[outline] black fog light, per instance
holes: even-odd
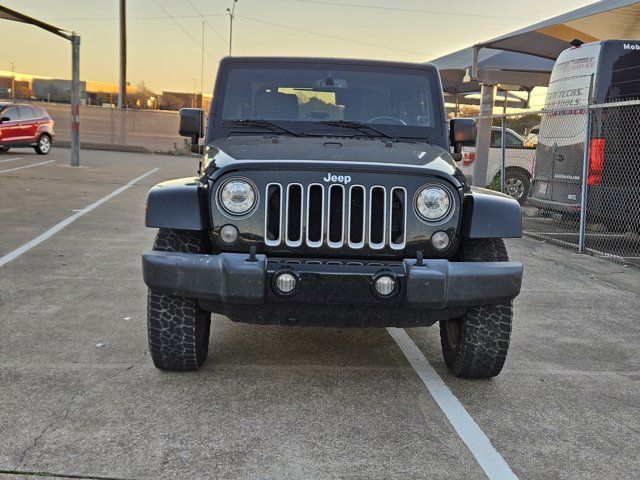
[[[272,282],[273,287],[276,293],[280,294],[282,296],[290,296],[296,293],[299,285],[299,278],[296,273],[290,270],[285,270],[279,272],[274,275]]]
[[[228,244],[232,244],[236,242],[238,238],[239,233],[236,227],[232,225],[224,225],[220,231],[220,238],[224,243]]]
[[[380,272],[373,277],[372,281],[372,285],[374,292],[378,297],[383,298],[389,298],[395,295],[399,288],[399,283],[397,278],[394,274],[386,272]]]

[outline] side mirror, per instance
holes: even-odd
[[[461,154],[462,146],[470,146],[475,145],[476,139],[476,122],[474,119],[462,118],[455,118],[450,120],[450,128],[449,130],[450,142],[454,150],[454,154]],[[456,161],[462,160],[462,155],[455,155]]]
[[[11,121],[11,118],[6,116],[2,116],[1,118],[0,116],[0,123],[8,121]]]
[[[199,140],[204,137],[204,110],[197,108],[182,108],[179,112],[180,116],[179,135],[191,139],[191,151],[195,153],[202,153]]]

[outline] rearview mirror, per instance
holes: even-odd
[[[476,139],[476,122],[474,119],[464,118],[455,118],[450,120],[450,131],[449,129],[450,142],[453,147],[454,154],[460,154],[463,146],[470,146],[475,145]],[[458,156],[461,160],[461,155],[456,155],[456,161],[459,161]]]
[[[0,116],[0,123],[7,121],[11,121],[11,118],[6,116],[2,116],[1,118]]]
[[[204,110],[197,108],[182,108],[179,112],[180,116],[179,135],[191,139],[191,151],[195,153],[201,153],[201,149],[198,141],[204,136]]]

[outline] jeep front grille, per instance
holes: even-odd
[[[406,236],[407,194],[405,188],[397,186],[389,189],[382,186],[371,186],[355,185],[348,187],[338,184],[327,186],[317,183],[310,183],[306,187],[295,182],[284,186],[278,183],[271,183],[266,186],[265,195],[265,245],[272,246],[285,245],[291,247],[302,246],[340,248],[346,245],[354,249],[368,247],[375,250],[388,246],[393,249],[405,248]]]

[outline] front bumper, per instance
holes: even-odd
[[[144,281],[149,288],[160,293],[193,298],[213,306],[210,310],[225,313],[231,305],[282,307],[329,306],[352,307],[356,306],[432,310],[500,303],[515,298],[520,292],[523,268],[520,262],[451,262],[441,259],[425,259],[422,266],[416,266],[416,259],[406,259],[402,262],[344,261],[298,260],[269,259],[264,255],[256,255],[252,262],[248,254],[224,253],[217,255],[190,254],[154,251],[144,251],[142,258]],[[292,271],[299,280],[299,286],[295,294],[287,297],[278,295],[272,285],[273,276],[282,270]],[[373,277],[383,271],[395,276],[399,284],[396,294],[390,298],[379,298],[372,287]],[[216,309],[216,304],[225,307]]]

